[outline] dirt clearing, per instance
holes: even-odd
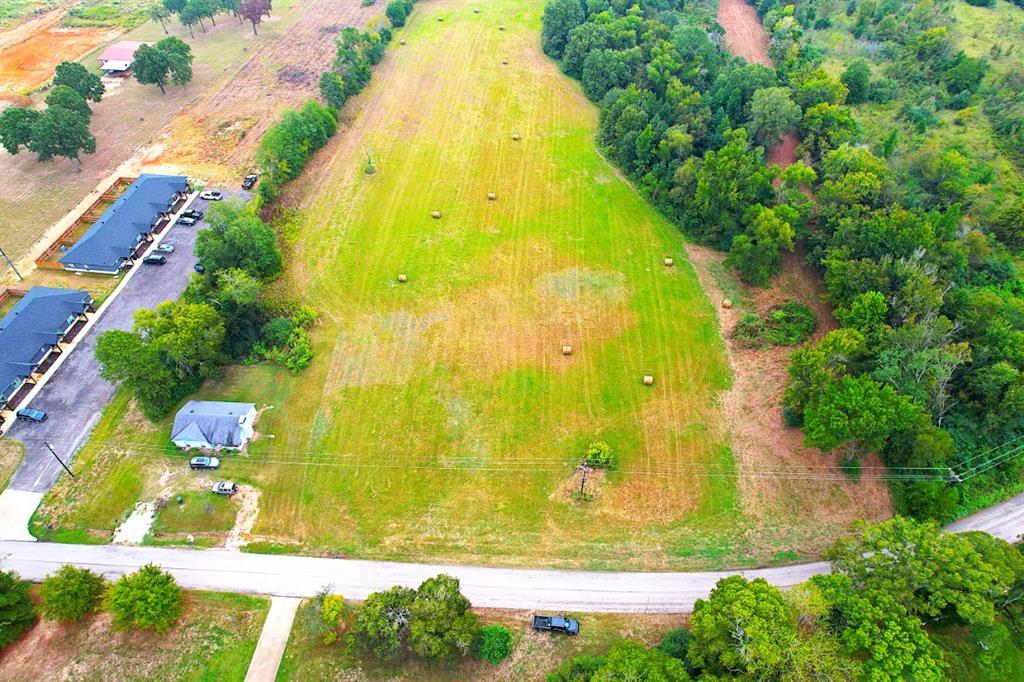
[[[50,79],[57,64],[64,61],[76,61],[116,34],[108,29],[45,27],[6,47],[0,53],[0,100],[28,94]]]

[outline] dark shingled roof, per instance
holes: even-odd
[[[137,178],[68,251],[59,261],[67,268],[116,272],[120,267],[122,260],[128,258],[139,241],[139,236],[150,232],[158,214],[167,211],[175,194],[187,188],[187,177],[181,176],[143,174]]]
[[[93,299],[87,291],[35,286],[0,320],[0,398],[7,399],[20,382],[19,379],[29,376],[53,344],[57,343],[68,326],[68,317],[82,314]]]
[[[172,440],[204,441],[215,446],[239,447],[241,443],[241,432],[239,420],[255,408],[253,403],[210,401],[193,401],[188,402],[176,415],[172,429]]]

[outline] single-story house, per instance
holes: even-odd
[[[93,298],[87,291],[35,286],[0,320],[0,409],[12,409],[16,407],[15,398],[23,387],[34,385],[62,352],[60,344],[69,339],[69,335],[93,308]]]
[[[125,266],[130,265],[140,245],[151,240],[153,231],[159,222],[170,215],[175,204],[190,191],[187,176],[144,174],[139,176],[81,237],[68,250],[59,260],[66,270],[115,274]]]
[[[172,430],[172,440],[177,447],[187,449],[194,448],[213,449],[218,448],[241,449],[254,434],[254,424],[257,414],[254,403],[191,400],[176,414]]]
[[[100,68],[107,75],[121,75],[129,71],[133,63],[135,51],[142,45],[147,43],[135,41],[120,41],[106,48],[99,56]]]

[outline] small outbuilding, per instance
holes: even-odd
[[[176,414],[172,430],[172,440],[176,447],[187,449],[241,449],[252,438],[257,411],[254,404],[250,403],[215,401],[200,401],[194,400],[189,402]]]
[[[140,46],[147,43],[136,41],[120,41],[106,48],[98,58],[101,70],[108,75],[128,75],[134,60],[134,53]]]

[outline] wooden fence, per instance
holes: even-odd
[[[119,177],[108,190],[103,193],[56,239],[51,243],[40,257],[35,261],[38,268],[47,269],[64,269],[59,260],[62,246],[71,246],[78,238],[71,236],[87,223],[93,223],[100,218],[105,210],[100,209],[101,204],[115,201],[136,178],[132,177]]]

